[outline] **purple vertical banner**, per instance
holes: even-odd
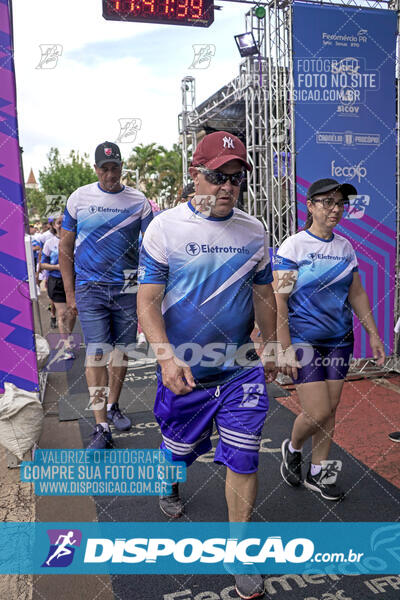
[[[20,159],[16,105],[15,79],[13,57],[10,8],[8,0],[0,0],[0,354],[1,358],[0,373],[0,392],[4,392],[4,381],[10,382],[23,389],[36,392],[39,388],[34,338],[34,330],[32,306],[30,298],[24,241],[24,212],[23,189],[21,178]]]
[[[336,229],[338,233],[349,239],[357,254],[360,276],[369,298],[387,355],[393,351],[396,243],[396,81],[395,77],[397,18],[396,12],[391,10],[329,5],[318,5],[295,2],[293,8],[293,51],[296,153],[297,214],[300,228],[306,219],[306,192],[311,182],[321,178],[333,178],[341,183],[348,182],[356,187],[358,195],[352,199],[350,209]],[[367,334],[355,317],[355,357],[372,357]]]

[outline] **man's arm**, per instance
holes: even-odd
[[[74,252],[76,233],[74,232],[61,229],[61,237],[59,245],[59,264],[65,290],[68,308],[77,314],[75,295],[75,283],[74,260]]]
[[[267,350],[262,357],[264,367],[266,374],[266,379],[269,384],[275,379],[277,372],[276,323],[277,313],[275,298],[271,284],[265,284],[261,285],[253,284],[253,302],[255,314],[255,320],[260,331],[263,347]],[[272,358],[267,346],[272,343],[274,344],[274,355]]]
[[[146,197],[143,207],[143,209],[141,217],[141,232],[143,236],[145,232],[146,231],[148,226],[153,219],[153,213],[151,205],[147,198]]]
[[[144,234],[151,221],[153,220],[153,214],[152,212],[145,217],[141,219],[141,233]]]
[[[295,354],[291,344],[291,339],[289,327],[288,312],[288,300],[298,276],[297,271],[288,270],[278,270],[274,272],[274,290],[277,306],[277,338],[281,355],[280,365],[282,372],[292,378],[297,379],[298,373],[298,364],[296,360]]]
[[[163,384],[176,394],[181,395],[191,392],[195,385],[191,369],[176,357],[167,336],[161,309],[165,286],[164,284],[144,284],[140,284],[137,299],[137,309],[138,319],[145,335],[152,347],[161,368]]]
[[[49,263],[42,262],[40,265],[40,270],[49,270],[47,271],[59,270],[59,264],[53,265]]]

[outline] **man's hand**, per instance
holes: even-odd
[[[276,365],[275,360],[271,361],[266,360],[268,361],[263,362],[264,371],[266,382],[267,383],[272,383],[275,379],[278,373],[278,370]]]
[[[373,356],[378,366],[383,366],[385,358],[385,353],[383,344],[378,335],[372,332],[369,339],[370,344],[373,354]]]
[[[190,367],[176,357],[175,356],[166,360],[160,361],[160,364],[162,372],[162,378],[163,384],[175,394],[178,395],[183,395],[192,391],[195,386],[195,382]]]
[[[285,350],[282,349],[280,353],[278,362],[281,372],[286,375],[293,379],[297,379],[298,375],[298,370],[301,366],[299,362],[297,361],[295,349],[291,345]]]

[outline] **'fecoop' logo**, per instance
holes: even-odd
[[[331,175],[337,177],[343,177],[347,178],[351,180],[357,177],[359,184],[362,178],[366,177],[367,173],[367,170],[365,166],[362,166],[362,163],[358,163],[357,165],[345,166],[336,166],[334,159],[331,163]]]

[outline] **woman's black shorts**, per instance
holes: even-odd
[[[66,297],[63,282],[61,278],[54,277],[49,274],[47,290],[49,298],[55,303],[66,303]]]

